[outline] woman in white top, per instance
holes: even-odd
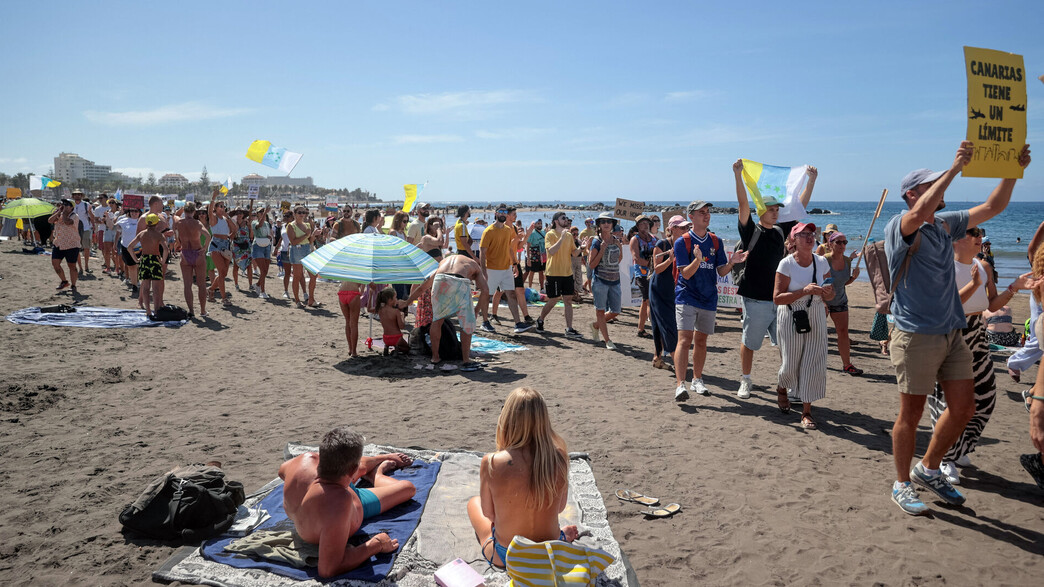
[[[259,274],[257,284],[257,293],[260,298],[265,299],[269,297],[265,290],[266,278],[270,267],[273,245],[273,235],[272,226],[269,220],[270,207],[266,206],[263,210],[259,210],[255,219],[250,223],[251,255],[253,264],[257,267]]]
[[[968,455],[974,450],[991,415],[996,403],[996,391],[993,362],[986,336],[986,329],[982,314],[986,310],[996,311],[1008,303],[1019,289],[1033,288],[1036,284],[1032,272],[1021,275],[999,295],[993,281],[991,268],[983,266],[975,256],[981,249],[982,231],[978,228],[968,228],[965,237],[953,242],[956,282],[968,325],[963,330],[963,337],[972,353],[974,381],[975,413],[960,436],[943,458],[940,469],[952,485],[959,484],[958,466],[970,466]],[[933,429],[947,405],[942,390],[937,384],[933,394],[927,401]]]
[[[369,234],[374,233],[379,234],[383,234],[383,229],[384,218],[379,209],[371,209],[366,211],[364,218],[364,225],[363,234]]]
[[[773,302],[777,305],[777,338],[781,349],[782,363],[779,372],[777,391],[777,402],[781,413],[789,413],[790,405],[787,388],[803,403],[801,426],[806,429],[816,429],[816,424],[811,415],[811,403],[825,397],[826,387],[827,331],[825,302],[834,298],[834,291],[830,281],[830,266],[826,258],[814,254],[816,225],[798,222],[791,230],[790,239],[796,250],[780,261],[776,271]],[[807,318],[795,320],[795,315],[803,312]],[[800,323],[806,331],[802,333],[796,331]]]

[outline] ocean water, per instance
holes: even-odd
[[[1005,211],[981,226],[990,240],[1002,288],[1020,274],[1031,270],[1026,255],[1028,242],[1044,218],[1044,202],[1011,202]],[[803,221],[815,223],[820,229],[828,223],[836,224],[849,240],[848,252],[862,245],[878,202],[841,202],[819,201],[813,199],[809,207],[829,210],[830,214],[807,216]],[[710,228],[731,247],[738,239],[738,219],[736,214],[713,214]],[[874,227],[871,237],[879,240],[883,238],[884,226],[890,218],[906,209],[904,202],[890,197]],[[596,217],[596,213],[575,211],[576,206],[588,206],[595,202],[530,202],[523,205],[539,206],[562,205],[569,209],[575,224],[583,228],[583,217]],[[539,218],[548,224],[554,211],[542,212],[519,212],[517,216],[524,226]],[[969,209],[979,202],[947,202],[947,211]],[[673,208],[677,202],[648,202],[648,206]],[[475,210],[472,219],[483,217],[492,222],[492,214]],[[723,208],[736,206],[736,201],[711,202]],[[625,229],[630,227],[631,222],[623,222]],[[859,278],[865,280],[865,270]],[[456,220],[447,219],[451,225]]]

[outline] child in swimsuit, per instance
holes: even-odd
[[[402,334],[402,329],[406,325],[402,314],[397,305],[397,296],[394,287],[388,286],[377,295],[377,314],[380,320],[384,332],[383,339],[385,346],[384,355],[388,355],[392,351],[396,351],[407,354],[410,348],[409,343]]]
[[[358,326],[360,314],[362,289],[366,285],[350,282],[343,282],[338,292],[339,304],[345,319],[345,331],[351,357],[358,356],[357,347],[359,331]],[[288,275],[290,270],[289,264],[286,269]]]

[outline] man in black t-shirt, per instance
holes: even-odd
[[[746,190],[742,178],[743,164],[740,158],[733,165],[739,209],[738,218],[738,227],[743,249],[749,252],[741,279],[737,285],[743,308],[741,347],[740,346],[742,375],[738,394],[739,398],[749,398],[753,385],[750,377],[754,352],[760,349],[766,332],[776,345],[776,308],[773,298],[776,269],[785,255],[785,236],[796,223],[797,219],[777,225],[781,203],[770,195],[761,198],[766,208],[755,223],[752,218]],[[809,178],[800,200],[803,208],[807,206],[817,177],[817,168],[808,167]],[[750,245],[756,233],[757,238],[752,251]]]

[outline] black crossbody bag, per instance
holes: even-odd
[[[792,319],[796,333],[803,334],[811,331],[811,327],[807,310],[811,305],[813,299],[811,294],[805,308],[798,310],[792,310]],[[817,285],[816,262],[815,256],[813,254],[812,264],[813,270],[812,283]]]

